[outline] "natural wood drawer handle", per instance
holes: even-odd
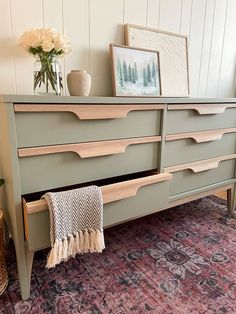
[[[232,133],[236,132],[236,128],[229,128],[227,129],[213,130],[209,131],[199,132],[186,133],[176,134],[172,134],[166,135],[166,140],[169,141],[177,140],[182,139],[192,138],[195,142],[200,143],[211,141],[219,140],[222,139],[223,135],[228,133]]]
[[[168,173],[162,173],[140,178],[122,182],[116,183],[101,187],[102,191],[103,199],[104,204],[134,196],[137,194],[138,189],[144,186],[160,182],[167,181],[172,179],[172,175]],[[47,204],[44,198],[36,201],[26,203],[23,199],[26,214],[31,214],[42,211],[48,210]]]
[[[126,139],[120,140],[104,141],[83,143],[73,144],[60,145],[50,146],[34,147],[30,148],[22,148],[18,149],[18,157],[26,157],[31,156],[51,154],[69,152],[73,152],[78,154],[81,158],[85,158],[101,156],[124,153],[129,145],[150,143],[157,142],[161,141],[161,136],[155,136],[151,137],[147,137]]]
[[[236,158],[236,154],[230,154],[232,155],[227,155],[214,158],[205,160],[188,163],[172,166],[166,167],[164,168],[164,172],[171,173],[189,169],[196,173],[213,169],[218,167],[220,162]]]
[[[70,112],[76,115],[80,120],[107,119],[121,118],[125,118],[130,111],[138,111],[155,110],[164,109],[164,104],[156,105],[149,104],[141,105],[58,105],[47,104],[41,105],[33,105],[21,104],[17,104],[13,106],[15,112]]]
[[[190,169],[195,173],[201,172],[209,170],[216,168],[218,168],[220,161],[221,160],[216,160],[214,161],[207,161],[207,162],[196,165],[191,166]]]
[[[227,108],[236,108],[236,104],[194,104],[188,105],[190,104],[179,104],[177,105],[168,105],[168,110],[184,110],[188,109],[197,111],[198,113],[198,114],[202,115],[217,114],[224,113]]]
[[[137,194],[138,189],[144,186],[152,184],[159,182],[166,181],[170,180],[172,177],[172,175],[168,173],[164,173],[166,174],[159,174],[141,178],[136,179],[124,182],[116,183],[102,187],[102,191],[104,202],[105,203],[107,203],[126,198],[134,196]]]

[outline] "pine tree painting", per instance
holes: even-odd
[[[114,68],[115,90],[115,94],[118,96],[160,96],[160,87],[158,52],[134,48],[130,48],[119,46],[112,45],[112,53]]]

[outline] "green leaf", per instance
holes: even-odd
[[[0,185],[1,187],[4,183],[4,180],[2,179],[0,179]]]

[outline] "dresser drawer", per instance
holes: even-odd
[[[166,136],[165,153],[165,158],[164,165],[165,167],[178,164],[195,161],[217,157],[224,155],[228,155],[236,153],[236,128],[232,128],[230,129],[224,129],[209,131],[189,133],[174,134]]]
[[[172,178],[172,174],[157,174],[127,181],[120,182],[104,186],[101,187],[103,196],[104,208],[104,217],[103,219],[104,227],[106,227],[132,219],[152,213],[165,208],[168,202],[169,182]],[[32,202],[26,202],[24,199],[24,210],[25,236],[28,243],[29,250],[38,250],[50,246],[49,233],[49,214],[45,200],[39,200]]]
[[[234,179],[235,163],[236,154],[226,156],[204,160],[203,161],[184,164],[164,168],[164,172],[169,172],[173,174],[173,179],[170,185],[170,196],[174,195],[206,186],[227,180]]]
[[[218,129],[225,128],[232,128],[236,126],[236,104],[203,104],[195,105],[197,104],[189,105],[168,105],[167,126],[167,134],[208,130]]]
[[[18,149],[20,171],[20,175],[22,194],[51,189],[55,187],[67,186],[80,183],[118,176],[131,173],[140,172],[148,170],[157,169],[159,164],[159,146],[160,136],[154,137],[137,138],[131,139],[83,143],[76,145],[65,145],[38,147],[26,149]]]
[[[164,105],[89,105],[41,105],[36,104],[26,105],[20,104],[14,106],[16,123],[17,143],[18,147],[28,147],[69,143],[126,138],[144,136],[152,136],[160,134],[160,127],[161,113]]]

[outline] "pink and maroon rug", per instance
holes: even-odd
[[[214,314],[236,313],[236,220],[229,219],[226,215],[225,201],[212,196],[183,205],[112,228],[105,231],[106,249],[103,254],[87,254],[73,259],[50,270],[45,270],[46,250],[37,253],[34,261],[31,285],[31,298],[24,302],[20,298],[13,247],[9,248],[8,257],[9,285],[7,291],[0,297],[0,313],[8,314],[13,313],[71,313],[106,314],[110,313],[119,314],[140,313],[161,314],[199,314],[205,313]]]

